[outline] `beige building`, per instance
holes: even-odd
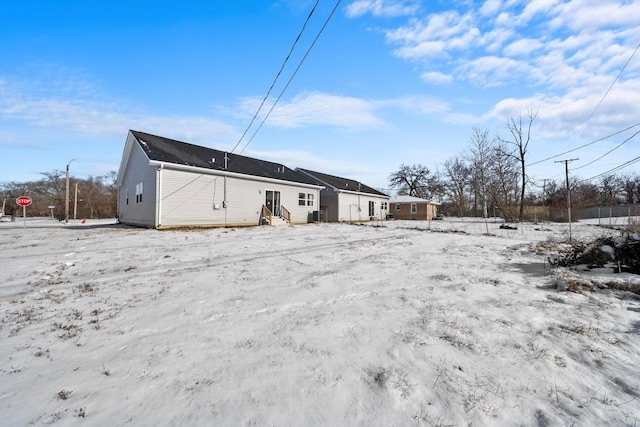
[[[437,207],[439,203],[411,196],[403,195],[392,197],[389,201],[389,216],[395,219],[402,220],[431,220],[437,217]]]

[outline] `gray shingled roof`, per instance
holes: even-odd
[[[343,190],[366,193],[381,196],[389,197],[389,196],[356,180],[349,179],[326,174],[300,168],[297,168],[296,170],[314,178],[315,182],[321,185],[327,185],[339,190]]]
[[[205,169],[225,171],[225,154],[227,158],[227,171],[240,174],[306,184],[317,185],[312,179],[285,166],[280,164],[238,155],[187,143],[142,132],[130,130],[133,135],[150,160],[181,165],[191,166]]]

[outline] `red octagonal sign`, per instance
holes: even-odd
[[[32,204],[32,200],[30,197],[26,196],[21,196],[17,198],[16,199],[16,203],[20,206],[26,207]]]

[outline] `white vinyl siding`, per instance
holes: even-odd
[[[159,220],[159,226],[195,225],[202,224],[225,225],[225,212],[223,208],[224,192],[224,184],[223,177],[184,172],[164,168],[160,171],[162,184],[160,199],[161,212]]]
[[[146,155],[135,141],[131,141],[132,143],[131,151],[126,166],[126,171],[119,189],[119,198],[118,202],[119,210],[119,220],[124,223],[148,227],[155,227],[155,203],[153,195],[156,193],[156,166],[150,166]],[[138,195],[136,188],[140,190],[144,188],[145,197],[141,199],[137,196],[135,200],[130,200],[133,194]],[[134,138],[130,134],[128,138]]]
[[[233,226],[258,225],[262,206],[265,202],[266,190],[281,192],[281,205],[291,213],[291,223],[307,223],[312,213],[312,207],[298,206],[298,195],[303,191],[307,194],[314,192],[313,199],[317,198],[318,190],[301,187],[294,184],[281,184],[237,177],[225,177],[221,175],[208,175],[165,168],[162,172],[162,193],[160,226],[196,225],[219,226]],[[225,178],[226,180],[226,201],[225,198]]]
[[[383,201],[386,202],[389,198],[363,193],[340,192],[338,198],[338,211],[339,209],[338,221],[342,222],[363,221],[368,221],[372,216],[376,217],[383,214],[374,207],[374,215],[369,215],[369,205],[370,201],[375,206],[379,206]]]

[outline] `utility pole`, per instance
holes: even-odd
[[[65,207],[65,223],[68,223],[69,219],[69,168],[70,164],[76,159],[72,159],[66,166],[66,186]]]
[[[555,163],[565,163],[566,182],[567,192],[567,209],[568,213],[569,233],[569,242],[571,243],[572,238],[571,227],[571,212],[570,191],[569,180],[568,167],[568,163],[580,159],[576,158],[574,159],[570,159],[555,161]]]
[[[77,215],[76,217],[77,211],[78,188],[78,184],[76,181],[75,185],[74,202],[74,220],[77,219]]]
[[[553,181],[550,179],[543,179],[543,207],[546,207],[547,215],[547,221],[549,221],[550,220],[549,207],[546,206],[546,182],[549,181]]]

